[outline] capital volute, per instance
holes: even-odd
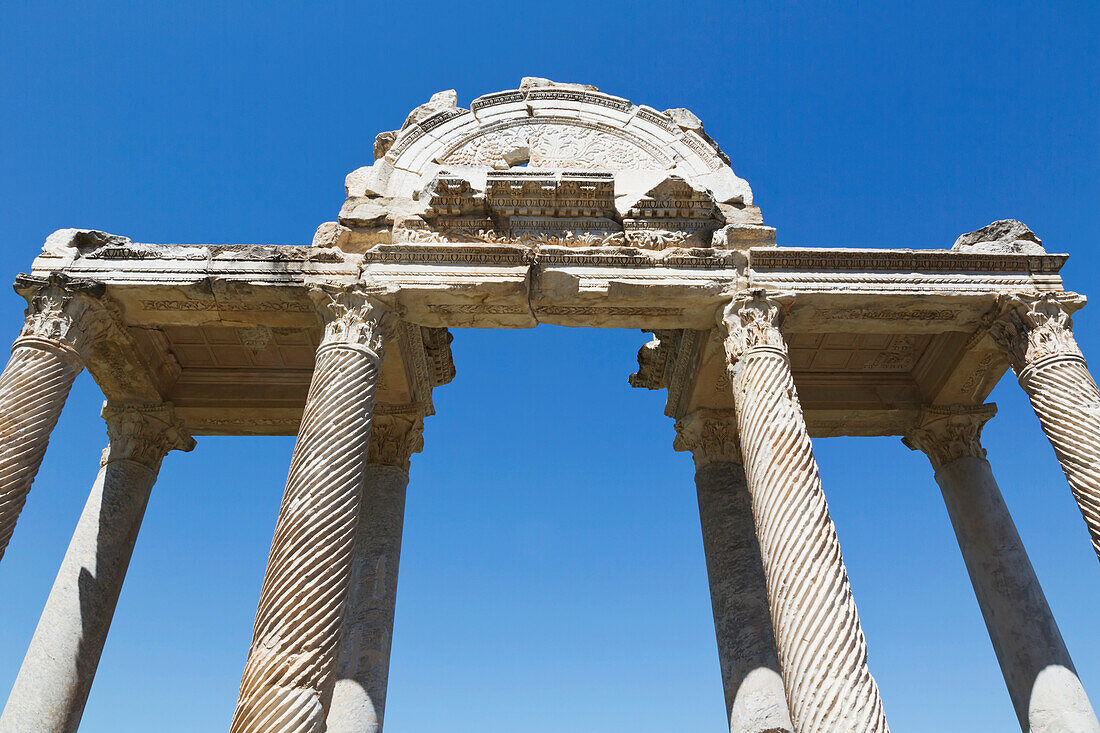
[[[105,285],[97,281],[70,277],[60,273],[53,273],[46,277],[18,275],[14,287],[28,302],[23,326],[17,343],[23,345],[36,345],[59,350],[72,358],[83,362],[94,344],[111,326],[113,321],[110,309],[104,297]]]
[[[936,471],[945,466],[964,457],[985,458],[986,452],[979,440],[985,423],[997,413],[995,403],[977,406],[951,405],[930,405],[924,407],[917,422],[903,439],[903,443],[911,449],[924,451]]]
[[[171,450],[190,451],[197,445],[176,416],[171,403],[118,403],[106,402],[101,413],[106,423],[109,441],[102,458],[103,465],[118,461],[133,461],[156,471],[165,455]]]
[[[697,468],[714,463],[742,463],[735,410],[701,408],[680,418],[675,424],[676,436],[673,443],[674,450],[691,452]]]
[[[1084,305],[1084,297],[1073,293],[1044,293],[1040,294],[1017,294],[1002,296],[988,319],[989,334],[1005,354],[1018,375],[1022,376],[1027,368],[1050,357],[1084,358],[1073,335],[1071,313]]]
[[[411,454],[422,451],[423,445],[423,420],[420,412],[385,413],[381,405],[376,408],[372,419],[370,439],[367,456],[367,464],[398,467],[409,470]]]
[[[324,334],[321,341],[321,348],[328,346],[348,346],[365,348],[378,357],[382,356],[385,342],[393,333],[398,321],[397,316],[373,294],[368,289],[358,284],[344,287],[315,287],[310,292],[324,326]]]
[[[786,354],[786,345],[780,329],[787,310],[792,300],[790,294],[770,292],[761,289],[739,293],[722,311],[718,319],[719,328],[726,334],[725,345],[728,360],[732,364],[747,352],[757,349],[769,349]]]

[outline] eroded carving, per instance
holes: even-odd
[[[927,455],[935,471],[963,457],[986,458],[986,452],[979,440],[985,423],[996,414],[996,405],[989,404],[977,407],[959,406],[925,406],[916,425],[902,441],[911,449],[923,451]]]

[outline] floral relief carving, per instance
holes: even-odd
[[[40,339],[58,343],[72,350],[83,359],[94,342],[110,328],[111,320],[106,308],[101,305],[101,299],[105,291],[105,285],[94,281],[72,278],[55,272],[47,278],[20,276],[16,282],[17,289],[30,288],[24,323],[19,339]]]
[[[735,413],[733,410],[704,409],[694,411],[678,420],[675,425],[676,435],[673,444],[674,450],[692,452],[696,467],[714,463],[742,463]]]
[[[990,326],[989,334],[1007,356],[1017,374],[1037,361],[1052,356],[1073,356],[1084,358],[1072,333],[1072,321],[1068,306],[1077,301],[1072,294],[1045,293],[1040,295],[1017,295],[1003,297]]]
[[[423,450],[423,423],[421,413],[387,414],[380,414],[376,412],[372,419],[370,440],[367,456],[367,463],[399,467],[408,469],[411,455]]]
[[[927,455],[935,471],[963,457],[986,458],[986,452],[979,440],[985,423],[996,414],[996,406],[991,404],[977,407],[959,406],[926,406],[916,427],[906,435],[903,441],[911,449],[923,451]]]
[[[110,402],[104,405],[102,416],[106,422],[109,439],[108,447],[103,451],[101,462],[104,466],[110,462],[125,460],[135,461],[155,471],[166,454],[171,450],[191,451],[196,445],[195,440],[187,433],[182,424],[176,417],[171,403],[151,404],[127,404],[117,405]]]
[[[727,330],[725,345],[729,364],[733,364],[746,352],[752,349],[763,347],[769,347],[786,353],[786,346],[780,328],[785,309],[789,303],[789,297],[769,294],[761,289],[736,297],[723,311],[719,325]]]
[[[623,137],[594,126],[548,122],[535,122],[490,131],[474,138],[448,153],[441,162],[454,165],[470,165],[491,167],[503,160],[504,153],[512,149],[526,147],[530,149],[531,156],[529,166],[536,168],[568,168],[621,170],[651,168],[664,169],[668,163]]]
[[[343,288],[317,288],[310,292],[318,304],[324,324],[324,334],[321,341],[321,349],[327,345],[348,344],[365,346],[381,358],[385,341],[389,338],[397,324],[396,316],[357,285]]]

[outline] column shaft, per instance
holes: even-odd
[[[16,285],[28,290],[28,306],[22,331],[13,348],[11,357],[0,377],[0,559],[5,551],[47,448],[49,437],[56,424],[74,380],[83,368],[83,353],[104,322],[92,302],[104,292],[102,285],[55,275],[46,280],[21,276]]]
[[[327,733],[379,733],[382,728],[394,618],[402,528],[408,472],[404,467],[372,464],[367,469],[353,559],[351,584],[336,670],[336,680],[327,722]]]
[[[1100,558],[1100,390],[1091,375],[1071,329],[1070,309],[1081,305],[1084,300],[1070,293],[1057,295],[1048,293],[1040,296],[1025,295],[1006,298],[1001,305],[1001,310],[989,332],[1008,357],[1058,458],[1089,531],[1094,550]]]
[[[318,355],[281,506],[258,607],[252,643],[231,728],[232,733],[311,733],[322,731],[332,693],[333,674],[349,585],[351,564],[377,380],[382,354],[381,312],[353,288],[334,295],[318,294],[330,319]]]
[[[983,616],[1023,731],[1034,733],[1100,733],[1100,725],[1073,665],[1054,618],[987,461],[976,457],[963,457],[937,470],[935,476],[942,492]]]
[[[789,733],[792,729],[769,612],[766,586],[744,470],[740,464],[730,462],[705,464],[697,468],[695,477],[720,664],[725,694],[730,733]]]
[[[791,716],[797,733],[885,733],[888,729],[878,688],[867,667],[867,651],[834,526],[830,518],[810,440],[797,396],[780,328],[781,303],[760,293],[734,301],[727,309],[722,324],[730,332],[726,342],[743,455],[764,568],[774,629]]]
[[[170,449],[190,450],[195,443],[181,431],[166,406],[147,408],[105,409],[111,443],[65,556],[0,721],[0,733],[73,733],[77,731],[114,613],[152,487],[163,455]]]

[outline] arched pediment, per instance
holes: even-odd
[[[346,180],[347,199],[338,224],[351,232],[347,238],[363,242],[484,239],[509,241],[537,237],[571,245],[577,241],[662,248],[678,242],[685,246],[708,245],[718,229],[744,241],[774,241],[774,230],[764,228],[747,182],[733,174],[728,160],[694,114],[685,109],[658,110],[598,91],[595,87],[526,77],[518,88],[477,97],[467,109],[459,107],[454,90],[436,93],[429,102],[412,111],[400,129],[379,134],[375,142],[375,164],[355,170]],[[344,237],[344,229],[327,228],[325,237]]]

